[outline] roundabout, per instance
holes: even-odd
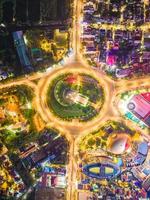
[[[20,102],[25,101],[20,106],[16,107],[18,112],[22,111],[25,116],[33,113],[31,111],[32,105],[36,112],[34,119],[34,123],[39,131],[36,132],[40,138],[38,139],[39,147],[46,152],[45,156],[48,160],[44,164],[44,173],[48,173],[56,167],[52,163],[59,164],[60,168],[56,169],[55,172],[62,172],[61,168],[65,171],[66,183],[65,187],[67,200],[80,200],[77,199],[80,192],[91,193],[91,191],[95,194],[94,188],[98,190],[102,194],[110,190],[119,195],[118,189],[122,191],[125,188],[132,191],[135,197],[134,191],[147,190],[150,182],[150,142],[149,127],[142,123],[148,119],[149,109],[146,109],[145,115],[142,121],[134,116],[135,112],[138,108],[133,101],[138,94],[142,99],[149,94],[149,77],[133,77],[133,79],[113,79],[98,66],[96,67],[87,61],[88,57],[83,57],[81,52],[82,46],[81,35],[83,30],[81,24],[83,11],[81,13],[84,3],[83,1],[74,1],[73,38],[71,50],[72,53],[65,57],[61,62],[49,67],[46,71],[37,72],[0,85],[0,89],[10,88],[20,84],[22,90],[22,85],[30,86],[35,94],[32,102],[20,95]],[[9,98],[11,100],[7,114],[14,114],[10,108],[19,102],[13,98]],[[5,103],[1,97],[1,104],[2,110],[6,109],[7,101]],[[64,176],[63,178],[50,176],[58,180],[64,180]],[[64,163],[65,167],[61,166],[62,161],[66,161],[66,157],[68,161]],[[25,139],[26,143],[31,143],[30,137],[29,140]],[[8,141],[7,137],[3,133],[3,137]],[[31,123],[31,117],[27,122]],[[18,120],[22,119],[20,114]],[[13,126],[8,126],[9,130]],[[44,141],[42,144],[41,137]],[[137,184],[141,184],[140,188]]]
[[[53,112],[55,116],[67,121],[73,121],[71,120],[76,119],[80,122],[88,121],[95,117],[101,109],[104,102],[104,94],[103,89],[98,81],[90,75],[89,75],[85,73],[75,73],[77,74],[69,73],[65,73],[55,78],[49,85],[49,87],[47,93],[47,102],[46,102],[51,112]]]
[[[106,101],[110,101],[111,98],[109,93],[108,84],[104,79],[100,79],[100,75],[93,70],[88,68],[80,63],[74,63],[71,65],[67,65],[63,68],[56,69],[55,73],[52,73],[44,79],[41,79],[38,84],[39,84],[39,88],[36,94],[38,95],[37,101],[36,103],[41,105],[39,108],[37,105],[37,109],[41,109],[39,111],[44,117],[46,122],[65,126],[69,128],[76,126],[78,128],[83,127],[82,124],[83,122],[85,126],[90,126],[98,121],[107,111],[108,107],[105,106]],[[110,97],[108,100],[105,100],[105,96]]]

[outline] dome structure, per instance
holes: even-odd
[[[130,151],[131,149],[131,136],[125,133],[120,133],[118,134],[113,134],[108,137],[107,144],[107,151],[111,152],[112,153],[117,155],[126,153]]]

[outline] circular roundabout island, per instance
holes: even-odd
[[[95,117],[100,111],[103,105],[104,101],[104,93],[103,88],[98,80],[92,76],[85,73],[79,73],[75,72],[77,73],[65,73],[58,76],[53,79],[49,86],[47,93],[47,102],[46,102],[51,112],[56,116],[62,119],[67,121],[78,120],[79,122],[83,122],[88,121]]]

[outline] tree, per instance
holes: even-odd
[[[92,138],[91,137],[88,141],[88,145],[91,146],[93,146],[95,143],[94,139]]]

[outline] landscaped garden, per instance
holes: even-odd
[[[16,146],[17,147],[21,146],[25,141],[28,142],[32,140],[31,138],[34,137],[34,133],[36,130],[36,128],[33,121],[33,118],[36,112],[33,107],[32,104],[32,100],[34,96],[33,91],[29,87],[22,85],[18,86],[12,87],[8,89],[4,89],[0,91],[0,126],[1,132],[0,137],[1,139],[7,147],[13,150]]]
[[[91,76],[87,74],[82,74],[76,73],[78,74],[66,73],[68,74],[63,74],[55,78],[50,85],[47,94],[47,103],[51,111],[57,116],[62,119],[70,121],[73,119],[77,119],[80,121],[86,121],[90,120],[97,115],[102,107],[104,100],[104,93],[103,89],[100,84],[96,79]]]
[[[117,145],[117,141],[119,144],[119,141],[121,145],[124,145],[123,141],[121,141],[121,137],[122,139],[123,137],[124,141],[128,141],[130,144],[131,137],[135,135],[136,133],[136,132],[130,129],[123,124],[118,122],[110,121],[108,121],[105,125],[101,127],[97,130],[88,134],[89,135],[84,136],[79,144],[79,148],[81,153],[88,151],[90,152],[93,151],[99,150],[105,151],[109,154],[113,152],[112,149],[113,144]],[[122,152],[126,152],[124,147]]]

